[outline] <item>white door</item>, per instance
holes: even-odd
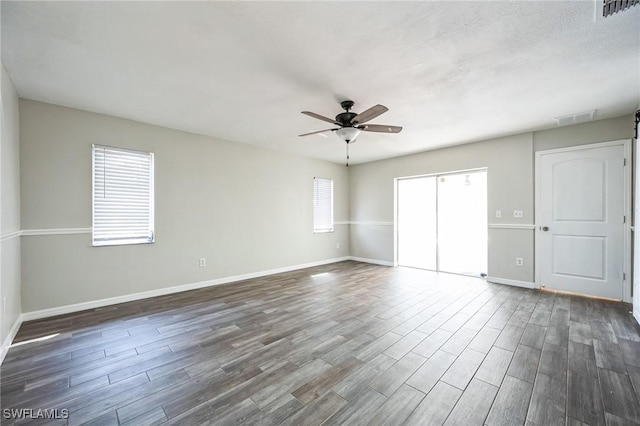
[[[635,217],[634,246],[634,268],[633,291],[633,298],[632,302],[633,308],[633,315],[640,324],[640,227],[638,226],[640,223],[640,175],[636,168],[635,182]],[[637,139],[635,142],[635,163],[636,167],[640,164],[640,151]]]
[[[623,299],[624,235],[624,147],[619,145],[550,153],[539,153],[538,161],[539,185],[538,199],[540,216],[537,221],[539,275],[539,283],[547,288],[618,299]]]

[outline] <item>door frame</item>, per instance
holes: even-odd
[[[637,137],[632,140],[633,162],[634,166],[632,172],[635,172],[633,178],[633,204],[632,208],[634,213],[634,217],[632,229],[632,233],[633,237],[632,242],[632,273],[632,295],[631,299],[632,307],[632,315],[640,325],[640,244],[638,232],[636,224],[640,215],[640,175],[636,168],[640,161],[639,141]]]
[[[394,179],[394,194],[393,198],[394,202],[394,219],[393,224],[394,228],[393,239],[393,247],[394,252],[393,263],[394,268],[399,266],[398,259],[398,211],[399,207],[398,194],[398,189],[399,181],[403,180],[419,178],[435,177],[460,174],[477,172],[481,172],[483,171],[487,173],[487,205],[489,201],[488,196],[489,189],[488,188],[488,179],[489,167],[476,167],[474,168],[463,169],[451,171],[437,172],[396,177]],[[437,258],[436,263],[437,269],[439,269],[439,263]],[[487,226],[489,221],[488,210],[487,212]],[[488,262],[488,243],[487,245],[487,264]],[[445,274],[449,272],[441,272]],[[436,208],[436,215],[437,213],[437,206]]]
[[[623,236],[624,251],[623,268],[624,277],[623,282],[623,302],[631,303],[631,288],[633,281],[631,274],[632,252],[631,244],[632,240],[632,225],[631,221],[632,215],[632,160],[631,139],[618,140],[596,143],[573,146],[555,149],[536,151],[534,168],[535,172],[535,198],[534,202],[535,206],[535,226],[534,230],[535,236],[534,265],[534,278],[535,288],[540,289],[541,263],[537,260],[541,258],[540,232],[541,204],[541,157],[544,155],[561,153],[614,146],[623,146],[625,163],[623,167],[624,185],[623,190],[625,222]]]

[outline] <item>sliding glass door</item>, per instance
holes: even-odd
[[[401,179],[397,181],[397,253],[399,265],[452,273],[479,276],[487,272],[487,174],[485,170],[467,172]]]
[[[478,275],[487,273],[487,190],[486,171],[438,176],[438,193],[437,197],[438,213],[438,270],[442,271],[468,275]]]
[[[398,265],[433,270],[437,270],[437,210],[434,201],[437,195],[436,186],[436,177],[402,179],[398,181],[397,197],[398,215]]]

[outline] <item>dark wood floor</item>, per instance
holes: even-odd
[[[390,268],[351,262],[335,264],[121,305],[24,324],[16,340],[21,341],[60,332],[56,337],[11,348],[1,368],[1,408],[69,409],[68,420],[54,420],[51,424],[221,424],[364,424],[459,425],[640,424],[640,331],[624,304],[488,284],[480,279],[402,268]]]

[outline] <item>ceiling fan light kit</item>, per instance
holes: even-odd
[[[348,149],[348,145],[354,142],[358,136],[362,131],[384,133],[399,133],[403,128],[398,126],[367,124],[363,124],[369,121],[388,111],[388,108],[379,104],[372,107],[359,114],[350,111],[354,104],[352,100],[346,100],[339,103],[345,112],[340,113],[333,119],[308,111],[302,111],[302,114],[327,122],[340,126],[337,128],[328,129],[301,134],[300,136],[306,136],[316,134],[320,134],[329,131],[335,132],[341,140],[345,141],[347,145],[347,168],[349,158]]]
[[[355,127],[344,127],[335,131],[336,135],[338,135],[341,139],[347,143],[350,143],[355,142],[356,137],[361,133],[361,130]]]

